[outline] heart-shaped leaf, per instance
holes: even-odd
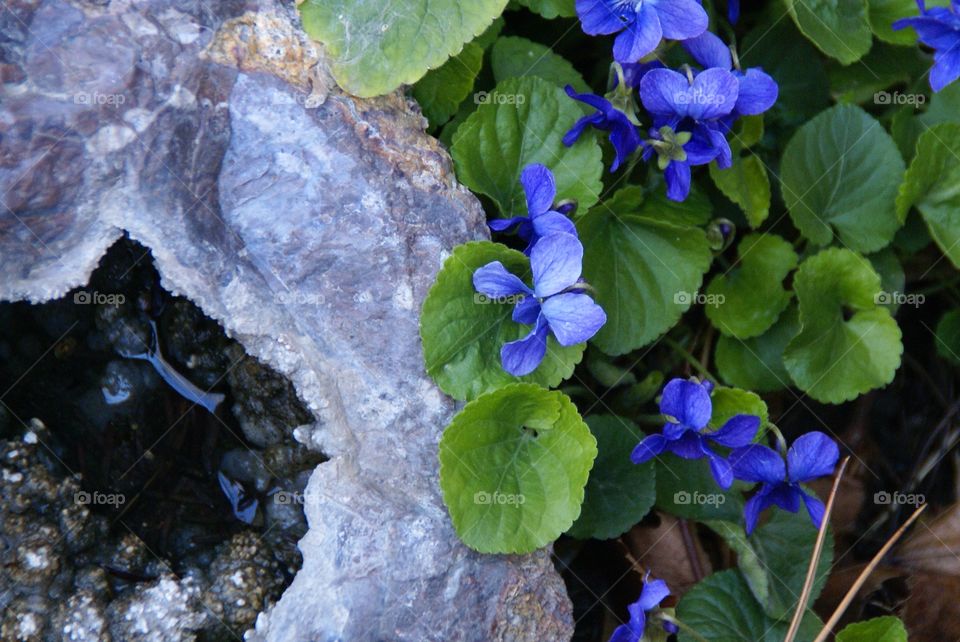
[[[561,88],[539,77],[528,76],[521,78],[511,78],[499,83],[492,92],[477,96],[484,101],[456,130],[451,150],[456,166],[457,178],[474,191],[490,196],[503,215],[512,216],[526,214],[526,200],[519,178],[524,168],[531,163],[543,163],[553,171],[557,188],[557,200],[575,199],[584,210],[598,201],[601,188],[602,154],[594,132],[587,132],[569,148],[561,142],[564,135],[584,113],[577,103],[567,96]]]
[[[299,7],[304,29],[311,37],[323,43],[330,58],[331,71],[340,86],[350,93],[362,97],[370,97],[388,93],[403,84],[413,84],[429,70],[439,67],[450,57],[459,53],[465,44],[483,32],[505,8],[508,0],[472,0],[466,3],[455,0],[428,0],[400,5],[369,0],[305,0]]]
[[[584,276],[595,290],[596,300],[607,313],[607,322],[591,341],[610,355],[622,354],[646,345],[673,326],[690,306],[712,261],[712,255],[704,231],[693,226],[668,223],[648,215],[640,203],[643,199],[636,188],[626,188],[579,219],[577,225],[584,248]]]
[[[492,47],[490,63],[496,82],[500,82],[509,78],[518,78],[528,76],[537,76],[561,87],[570,84],[580,93],[590,93],[590,89],[581,75],[570,62],[544,45],[520,37],[506,36],[498,39]]]
[[[465,544],[478,551],[488,553],[527,553],[548,544],[569,528],[579,514],[588,475],[597,454],[596,441],[569,398],[557,391],[549,391],[532,384],[513,384],[473,400],[461,410],[444,432],[439,448],[441,489],[456,532]]]
[[[844,245],[851,249],[866,252],[879,250],[890,242],[903,220],[898,218],[894,202],[904,171],[904,164],[896,145],[880,123],[858,107],[847,105],[838,105],[822,113],[802,127],[789,142],[783,155],[781,170],[783,193],[791,218],[803,235],[818,245],[828,245],[836,234]]]
[[[709,165],[709,174],[714,183],[723,194],[741,208],[752,228],[758,227],[768,217],[771,198],[771,188],[767,170],[758,156],[750,155],[744,157],[734,156],[732,167],[720,170],[714,162]]]
[[[850,400],[863,393],[891,382],[898,367],[903,349],[900,329],[888,310],[878,303],[881,291],[880,279],[867,259],[849,250],[837,248],[829,248],[805,260],[798,270],[794,280],[794,287],[799,303],[801,331],[787,346],[784,357],[786,368],[796,384],[813,398],[824,403],[839,403]]]
[[[835,638],[836,642],[907,642],[908,638],[906,629],[902,621],[894,616],[883,616],[860,622],[852,623],[839,632]]]
[[[431,125],[435,127],[444,124],[456,112],[461,102],[469,95],[483,62],[483,48],[472,42],[467,44],[459,54],[451,58],[440,67],[427,73],[413,88],[413,94]]]
[[[871,49],[872,33],[868,17],[868,8],[866,0],[785,0],[789,13],[802,33],[824,53],[838,60],[843,64],[848,65],[858,60]]]
[[[717,304],[705,306],[705,313],[712,323],[722,334],[742,339],[758,336],[771,327],[790,302],[791,294],[783,288],[783,281],[796,266],[798,258],[790,243],[774,234],[753,234],[745,237],[738,246],[740,265],[716,277],[706,289],[708,297],[712,295]]]
[[[790,624],[789,617],[777,621],[766,614],[753,596],[745,579],[739,571],[732,569],[710,575],[685,594],[677,606],[677,618],[707,640],[725,641],[744,640],[768,642],[783,642]],[[809,608],[802,619],[797,640],[813,640],[822,627],[822,623]],[[679,635],[680,642],[693,642],[698,639],[682,630]]]

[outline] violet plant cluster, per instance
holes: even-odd
[[[716,163],[720,169],[732,167],[733,157],[727,138],[739,118],[763,113],[776,103],[779,91],[776,81],[760,68],[742,69],[735,55],[720,38],[707,30],[707,13],[696,0],[635,2],[630,0],[577,0],[576,7],[584,32],[593,35],[617,34],[613,50],[617,81],[608,95],[578,94],[569,86],[565,89],[571,97],[597,110],[576,122],[564,139],[565,144],[572,145],[588,125],[607,132],[616,154],[610,170],[615,171],[639,151],[644,162],[656,159],[666,181],[668,198],[684,201],[690,192],[692,167]],[[668,69],[654,57],[664,39],[679,41],[699,67],[685,65],[679,70]],[[730,2],[729,19],[735,20],[739,12],[739,3]],[[645,112],[641,118],[635,98],[636,93]]]
[[[833,473],[839,458],[839,449],[835,442],[822,432],[813,431],[800,436],[785,453],[754,442],[761,424],[760,417],[737,413],[716,430],[707,428],[714,410],[711,397],[714,386],[711,382],[674,378],[663,388],[659,408],[666,421],[661,433],[649,435],[638,444],[630,457],[635,464],[646,463],[666,452],[684,459],[708,459],[713,477],[721,489],[729,489],[735,480],[759,485],[744,507],[745,530],[748,536],[754,532],[762,512],[773,505],[795,514],[803,502],[814,526],[819,529],[823,520],[824,506],[821,500],[800,485]],[[615,630],[609,642],[638,642],[644,638],[647,625],[647,616],[670,592],[663,580],[649,581],[649,573],[641,594],[628,608],[630,619]],[[671,619],[661,618],[663,628],[671,634],[677,630]],[[716,447],[727,449],[727,455],[716,451]]]

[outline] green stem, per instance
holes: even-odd
[[[718,386],[718,381],[712,376],[697,358],[677,342],[669,337],[664,337],[663,342],[686,361],[704,378],[710,381]]]
[[[778,446],[781,456],[786,457],[787,450],[787,446],[786,441],[782,433],[778,427],[771,422],[767,424],[767,429],[774,433],[777,440]]]

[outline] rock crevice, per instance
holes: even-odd
[[[302,35],[293,5],[270,0],[207,2],[13,1],[2,14],[0,130],[0,300],[46,301],[84,283],[106,249],[124,233],[151,249],[166,288],[193,300],[256,356],[287,376],[319,421],[298,431],[297,439],[333,457],[313,472],[305,498],[310,529],[300,544],[304,565],[279,603],[258,618],[253,640],[558,640],[571,636],[570,602],[545,550],[530,556],[481,556],[465,548],[456,538],[438,493],[436,443],[455,409],[423,372],[418,333],[418,309],[443,259],[455,244],[487,235],[479,202],[454,181],[450,159],[436,141],[423,134],[424,120],[400,93],[367,101],[344,95],[331,83],[319,49]]]

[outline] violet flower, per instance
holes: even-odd
[[[553,209],[553,204],[557,191],[554,176],[548,168],[541,164],[532,164],[525,167],[521,174],[520,181],[525,193],[528,215],[503,219],[495,219],[488,222],[489,227],[494,231],[503,232],[515,227],[520,238],[529,243],[524,253],[529,255],[531,249],[540,238],[549,234],[560,232],[576,235],[576,228],[572,221],[563,214]]]
[[[713,386],[707,382],[699,383],[675,377],[664,387],[660,403],[660,411],[669,418],[661,434],[649,435],[637,445],[631,455],[631,460],[637,464],[641,464],[667,451],[685,459],[708,458],[713,476],[719,486],[725,489],[730,487],[735,477],[728,461],[712,450],[709,442],[725,447],[736,448],[744,446],[752,441],[760,425],[759,417],[742,414],[733,416],[719,429],[713,432],[706,429],[712,415],[712,402],[709,396]]]
[[[530,253],[530,260],[534,286],[530,288],[518,277],[510,272],[497,260],[475,270],[472,281],[476,291],[496,300],[507,299],[516,301],[512,317],[515,322],[534,326],[526,337],[506,344],[501,348],[501,361],[505,370],[514,376],[523,376],[535,370],[545,356],[548,335],[552,333],[560,345],[569,346],[584,342],[596,334],[606,321],[604,310],[582,291],[581,282],[583,247],[574,235],[562,232],[545,235],[533,247]]]
[[[746,502],[744,510],[746,531],[748,535],[755,529],[760,513],[773,504],[794,514],[798,511],[801,500],[805,504],[812,523],[819,529],[824,513],[824,505],[818,498],[804,490],[799,484],[832,474],[839,457],[839,450],[835,442],[822,432],[815,431],[803,435],[794,441],[786,455],[786,463],[780,454],[766,446],[755,444],[736,449],[729,456],[735,477],[744,481],[761,483],[758,492]]]

